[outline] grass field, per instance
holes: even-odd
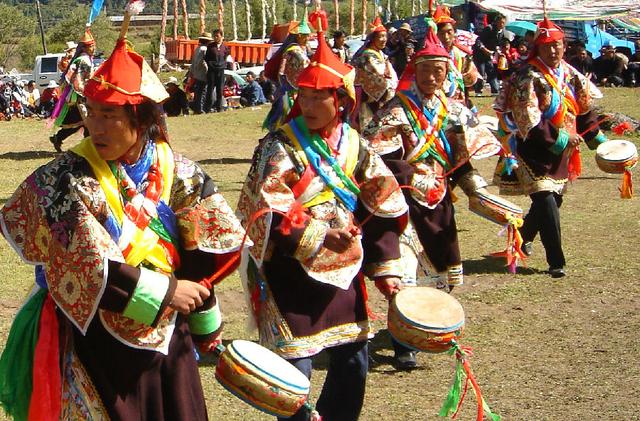
[[[548,278],[542,245],[536,241],[534,254],[516,276],[507,273],[501,261],[486,256],[504,247],[505,238],[497,235],[501,228],[468,212],[466,199],[461,194],[456,209],[465,273],[465,285],[453,291],[466,310],[467,320],[463,344],[474,347],[473,368],[489,405],[506,420],[637,420],[640,395],[640,365],[636,362],[640,346],[637,334],[640,330],[640,264],[638,249],[640,199],[622,200],[617,195],[621,177],[602,173],[595,165],[593,152],[583,148],[583,177],[571,185],[562,208],[562,224],[568,276],[559,281]],[[229,202],[235,206],[257,139],[263,135],[259,126],[267,110],[263,107],[219,114],[172,118],[168,121],[174,149],[199,162],[214,179]],[[454,363],[451,356],[418,354],[420,368],[410,373],[396,372],[390,364],[391,351],[387,335],[382,331],[371,341],[374,363],[370,371],[363,420],[434,420],[452,379]],[[4,202],[31,171],[54,157],[43,122],[13,121],[0,124],[0,201]],[[11,320],[33,280],[32,269],[23,264],[5,242],[0,242],[0,339],[0,345],[5,343]],[[204,363],[201,372],[212,420],[253,420],[272,419],[247,406],[224,390],[214,379],[212,363]],[[234,274],[217,289],[226,321],[225,339],[256,339],[244,329],[247,313],[238,276]],[[640,120],[639,89],[607,89],[601,105],[608,111],[622,112]],[[317,397],[326,370],[321,357],[313,378],[312,398]],[[491,180],[495,159],[473,162],[487,180]],[[475,402],[471,393],[458,419],[474,420]],[[372,306],[380,313],[386,304],[372,287]],[[490,113],[489,98],[477,99],[482,112]],[[524,196],[510,199],[527,210],[529,203]],[[384,321],[374,321],[376,329],[385,329]],[[640,137],[634,134],[631,138],[640,144]]]

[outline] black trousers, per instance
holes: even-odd
[[[214,67],[210,65],[207,75],[207,84],[204,109],[205,112],[210,112],[215,106],[215,110],[219,112],[222,111],[223,88],[225,79],[224,74],[224,67]],[[215,103],[213,97],[215,89]]]
[[[524,223],[520,231],[524,242],[528,242],[533,241],[538,233],[540,233],[540,238],[546,253],[546,259],[550,269],[563,268],[566,263],[561,244],[560,209],[563,200],[562,195],[552,192],[544,191],[535,193],[530,195],[532,202],[529,212],[524,219]]]
[[[193,85],[194,99],[192,106],[193,112],[200,115],[203,111],[204,100],[206,95],[207,85],[207,81],[202,81],[196,80]]]
[[[338,346],[326,349],[329,359],[329,363],[326,377],[322,391],[316,405],[316,409],[323,418],[323,421],[357,421],[363,405],[365,395],[366,377],[368,369],[368,349],[367,340]],[[312,357],[288,360],[310,379],[312,367]],[[277,418],[283,421],[309,421],[310,411],[304,406],[290,418]]]

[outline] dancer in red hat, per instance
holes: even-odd
[[[523,252],[531,254],[531,243],[539,232],[544,247],[550,275],[555,278],[564,277],[565,258],[562,250],[559,209],[562,203],[567,181],[578,176],[580,168],[579,145],[584,140],[590,149],[594,149],[606,139],[597,124],[597,115],[592,108],[592,98],[600,92],[586,78],[563,60],[565,47],[564,34],[561,28],[546,18],[538,24],[532,51],[526,64],[507,81],[494,105],[499,118],[504,154],[496,169],[497,182],[505,194],[526,194],[531,198],[532,204],[521,231],[524,243]]]
[[[62,152],[61,146],[65,139],[80,130],[85,130],[78,106],[83,100],[85,86],[87,82],[91,77],[94,71],[93,58],[95,51],[96,43],[89,27],[86,27],[83,35],[76,48],[76,51],[62,77],[61,91],[62,95],[51,116],[54,121],[54,127],[59,128],[57,132],[49,138],[57,152]],[[84,136],[88,135],[85,131]]]
[[[469,109],[474,110],[474,107],[469,98],[468,91],[479,80],[479,74],[470,54],[462,50],[456,43],[456,21],[451,17],[449,8],[444,6],[439,5],[436,10],[433,16],[433,20],[437,26],[437,34],[439,39],[449,54],[450,60],[449,69],[449,73],[443,85],[443,90],[449,99],[463,103]]]
[[[389,60],[383,51],[387,43],[387,31],[380,18],[376,18],[370,26],[370,32],[360,50],[355,53],[351,61],[356,70],[355,82],[358,93],[358,100],[354,122],[360,130],[364,128],[376,112],[394,96],[398,81],[398,77]]]
[[[194,349],[194,340],[205,352],[219,339],[221,316],[213,291],[195,282],[214,274],[239,252],[244,230],[210,178],[196,164],[173,151],[162,128],[160,102],[169,96],[148,63],[121,37],[111,55],[85,85],[86,111],[84,119],[92,136],[28,176],[0,212],[3,234],[24,260],[36,265],[36,284],[28,301],[17,315],[0,362],[1,405],[16,419],[113,420],[208,420]],[[223,276],[235,268],[231,265]]]
[[[326,348],[329,359],[328,371],[316,408],[326,420],[357,420],[363,404],[368,363],[367,339],[371,334],[367,309],[367,289],[362,273],[375,280],[375,284],[388,298],[399,290],[399,261],[398,236],[406,223],[407,206],[392,174],[347,122],[354,103],[353,70],[333,53],[320,32],[318,49],[298,79],[299,92],[294,106],[286,124],[260,141],[240,197],[238,211],[246,227],[256,212],[271,211],[247,229],[254,246],[243,257],[241,272],[257,324],[261,343],[281,355],[310,377],[313,357]],[[308,420],[310,415],[304,407],[290,420]]]
[[[441,88],[447,77],[450,60],[449,52],[443,47],[432,28],[429,29],[423,49],[416,54],[402,76],[401,82],[406,88],[397,92],[395,97],[381,110],[363,132],[364,136],[392,170],[401,185],[411,185],[413,189],[405,191],[412,225],[403,236],[402,242],[409,246],[403,250],[403,257],[410,261],[415,259],[430,267],[435,274],[433,281],[446,290],[463,283],[463,273],[451,192],[452,186],[459,185],[469,197],[488,185],[469,162],[469,152],[466,145],[466,122],[473,117],[470,111],[458,102],[448,100]],[[397,368],[406,369],[416,367],[415,353],[394,342]],[[409,278],[415,278],[415,265],[412,273]]]

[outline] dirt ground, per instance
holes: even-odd
[[[505,238],[498,235],[501,228],[469,212],[462,192],[456,206],[466,283],[452,293],[465,307],[466,325],[462,344],[473,347],[472,366],[489,406],[505,420],[639,420],[640,366],[636,361],[640,346],[640,301],[638,239],[640,235],[638,198],[622,201],[617,195],[621,177],[601,173],[594,164],[593,152],[583,148],[583,177],[570,186],[561,211],[564,249],[568,261],[566,278],[554,281],[545,274],[546,266],[542,245],[536,240],[534,254],[515,276],[507,273],[503,262],[487,255],[504,248]],[[372,363],[362,420],[434,420],[449,387],[454,369],[453,356],[418,354],[419,369],[409,372],[396,372],[389,362],[392,354],[383,319],[372,322],[378,332],[371,342]],[[171,119],[169,123],[173,147],[198,162],[213,176],[228,201],[234,207],[257,140],[261,135],[259,127],[265,108],[214,115]],[[0,199],[3,203],[24,177],[52,156],[43,122],[0,122]],[[5,342],[11,320],[32,281],[32,272],[2,241],[0,251],[0,317],[0,344]],[[202,364],[201,373],[211,420],[259,420],[272,418],[254,410],[224,390],[214,379],[213,364],[209,359]],[[247,311],[239,279],[235,274],[221,284],[217,291],[226,320],[225,339],[255,339],[255,334],[245,330]],[[313,377],[312,400],[318,396],[326,370],[324,358],[320,354]],[[632,100],[637,90],[609,90],[610,104]],[[460,420],[475,420],[475,399],[470,393],[460,415]],[[495,159],[473,162],[486,179],[491,180]],[[386,304],[374,287],[369,292],[375,312],[385,314]],[[508,199],[527,209],[530,204],[523,196]]]

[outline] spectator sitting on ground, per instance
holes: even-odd
[[[264,94],[260,85],[256,80],[254,72],[247,72],[246,77],[247,85],[243,87],[241,92],[240,99],[241,106],[248,107],[264,104],[266,101]]]
[[[640,86],[640,40],[635,40],[635,53],[631,57],[629,62],[627,71],[628,75],[629,86],[633,87],[636,86]]]
[[[622,86],[624,83],[623,74],[625,70],[625,64],[623,59],[619,56],[616,53],[615,47],[607,42],[601,49],[601,56],[594,61],[593,67],[599,85],[604,86]]]
[[[48,118],[51,114],[60,95],[59,86],[55,80],[51,80],[47,86],[43,91],[40,97],[38,113],[44,118]]]
[[[25,92],[26,100],[26,105],[32,113],[36,113],[40,102],[40,95],[39,91],[36,87],[36,83],[34,80],[30,80],[26,86]]]
[[[258,82],[262,88],[263,94],[267,102],[273,102],[275,90],[275,86],[265,75],[263,70],[259,74]]]
[[[576,47],[574,56],[568,61],[570,65],[584,75],[593,79],[593,68],[594,64],[593,60],[589,55],[586,48],[582,45]]]
[[[167,116],[173,117],[178,116],[182,113],[185,116],[189,114],[189,105],[186,93],[179,87],[177,78],[172,76],[165,84],[165,88],[169,94],[169,98],[163,103],[163,108]]]

